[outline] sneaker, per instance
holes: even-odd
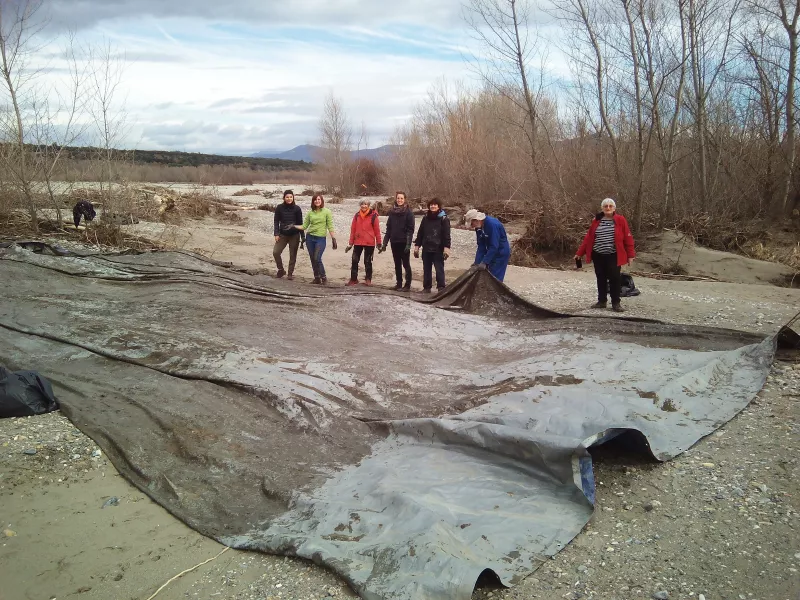
[[[346,283],[346,286],[351,286],[358,285],[358,280],[351,280]]]
[[[615,312],[625,312],[625,309],[623,309],[620,303],[612,303],[612,310]]]
[[[429,293],[427,294],[431,293],[431,288],[424,288],[423,291],[423,293]]]
[[[320,284],[322,283],[320,279],[321,278],[314,278],[312,282],[312,284]]]
[[[276,274],[276,278],[281,278],[285,276],[286,274],[286,273],[283,269],[279,269]]]
[[[363,285],[368,286],[372,286],[372,283],[370,279],[365,279],[363,283]]]
[[[591,306],[592,309],[603,309],[607,308],[607,302],[598,302]]]

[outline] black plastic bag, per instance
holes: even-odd
[[[34,371],[23,371],[11,372],[0,364],[0,418],[30,416],[50,412],[58,409],[58,404],[49,381]]]
[[[631,297],[640,295],[641,291],[637,288],[635,286],[632,276],[628,274],[622,273],[621,276],[621,290],[620,297]],[[606,285],[608,285],[608,290],[610,293],[610,283]]]

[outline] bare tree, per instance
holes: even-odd
[[[663,182],[663,198],[660,211],[660,222],[663,227],[674,206],[674,176],[676,143],[686,78],[688,50],[684,9],[687,0],[678,0],[674,6],[678,13],[666,12],[662,15],[660,26],[656,25],[658,14],[655,9],[647,10],[640,8],[640,17],[645,43],[645,52],[647,68],[647,84],[650,90],[652,113],[652,122],[661,152],[661,158]],[[680,25],[676,35],[671,23],[677,20]]]
[[[353,129],[347,114],[340,99],[331,92],[326,96],[323,106],[323,113],[319,123],[320,145],[322,149],[322,164],[327,174],[330,186],[333,192],[344,195],[351,191],[347,184],[347,174],[353,142]]]
[[[608,67],[603,38],[600,30],[601,24],[608,23],[612,20],[602,6],[598,6],[593,0],[566,0],[556,13],[564,22],[571,23],[579,44],[573,44],[569,51],[578,72],[578,77],[582,77],[584,73],[589,73],[594,83],[593,96],[595,104],[594,110],[588,109],[587,114],[597,114],[600,122],[599,131],[605,135],[610,147],[617,191],[617,195],[624,200],[626,196],[622,183],[623,179],[621,170],[619,142],[616,129],[612,124],[609,108]],[[584,53],[584,48],[587,44],[589,49],[588,57]],[[579,91],[583,92],[583,82],[579,81]]]
[[[783,99],[784,121],[782,134],[784,153],[784,173],[780,184],[781,190],[776,206],[777,212],[786,212],[789,208],[789,198],[792,187],[797,153],[796,85],[798,74],[798,44],[800,12],[800,0],[747,0],[748,6],[754,14],[766,17],[766,21],[758,34],[762,42],[758,47],[750,41],[746,43],[746,48],[753,61],[758,75],[761,88],[767,95],[761,94],[767,102],[770,88],[774,89],[776,84],[770,82],[776,66],[783,72]],[[785,43],[778,40],[772,29],[779,23],[785,35]],[[771,38],[772,44],[768,47],[764,44],[765,38]]]
[[[10,109],[5,109],[2,119],[2,141],[8,144],[3,154],[3,162],[13,181],[13,186],[20,195],[29,213],[32,227],[38,232],[37,203],[33,186],[33,170],[31,150],[26,144],[27,131],[25,113],[25,104],[30,101],[33,92],[31,82],[37,73],[28,68],[28,59],[37,49],[36,38],[42,29],[36,18],[41,6],[41,0],[27,0],[20,2],[9,0],[0,0],[0,52],[3,89],[8,98]]]
[[[113,187],[115,180],[114,167],[127,130],[127,118],[123,99],[118,98],[126,65],[126,57],[115,49],[110,41],[105,41],[101,46],[87,48],[87,56],[90,67],[89,74],[91,95],[88,104],[88,110],[93,122],[97,151],[97,161],[100,166],[100,188],[103,199],[103,214],[115,213]]]
[[[687,21],[688,44],[692,94],[689,99],[693,116],[694,134],[697,145],[696,151],[701,210],[708,211],[710,207],[712,188],[710,179],[709,150],[708,136],[709,130],[709,103],[716,84],[727,64],[733,25],[738,14],[739,0],[688,0],[686,13]]]
[[[527,139],[527,149],[538,199],[544,200],[549,197],[544,188],[544,179],[542,175],[543,164],[540,147],[544,137],[548,145],[552,144],[549,134],[540,117],[540,104],[542,100],[542,81],[540,77],[539,86],[535,91],[529,65],[536,53],[543,59],[543,54],[537,46],[537,40],[530,27],[530,3],[526,0],[468,0],[465,6],[465,18],[474,38],[481,44],[482,54],[471,59],[473,66],[487,85],[498,93],[504,96],[518,107],[524,119],[517,123]]]
[[[86,103],[86,81],[89,65],[77,55],[76,40],[74,34],[70,33],[62,55],[67,78],[64,86],[54,85],[48,87],[49,94],[37,94],[31,106],[32,118],[29,129],[30,138],[36,149],[34,156],[35,173],[46,194],[51,206],[55,209],[58,222],[62,222],[61,205],[56,197],[69,191],[69,186],[58,185],[54,178],[68,148],[80,140],[88,128],[88,124],[82,118]]]

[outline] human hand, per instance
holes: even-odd
[[[277,236],[274,236],[274,240],[277,244],[278,240],[279,242],[280,236],[275,235]]]
[[[386,246],[385,245],[383,246],[379,245],[377,246],[378,252],[379,254],[385,251],[386,250]]]
[[[420,248],[419,247],[415,247],[414,252],[414,256],[415,258],[419,258],[419,252]]]
[[[407,244],[404,249],[405,252],[410,252],[411,248],[411,244]]]
[[[450,250],[449,248],[445,248],[443,254],[444,252],[444,260],[446,260],[449,258],[450,254]]]
[[[337,241],[335,237],[331,236],[332,240],[332,246],[333,250],[337,250],[338,248],[338,246]]]
[[[351,250],[353,246],[352,245],[348,245],[345,250],[345,253],[347,253]]]
[[[635,259],[633,258],[629,258],[627,264],[628,266],[632,266]]]
[[[577,255],[577,253],[574,257],[575,261],[576,260],[580,259],[582,255]]]

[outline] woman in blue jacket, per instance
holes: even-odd
[[[487,270],[502,283],[510,258],[511,250],[505,229],[498,219],[484,214],[475,209],[470,209],[465,216],[465,221],[472,228],[476,230],[477,242],[477,249],[474,266],[484,265]]]

